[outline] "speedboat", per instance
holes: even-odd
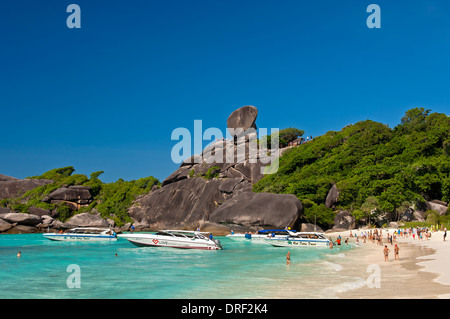
[[[118,236],[126,239],[130,242],[138,246],[167,247],[189,249],[218,250],[223,249],[220,241],[212,238],[212,235],[208,232],[180,230],[161,230],[153,234],[145,233],[123,234]]]
[[[111,229],[107,228],[80,227],[71,229],[65,232],[51,233],[44,233],[43,236],[48,239],[55,241],[117,241],[117,237],[115,232]]]
[[[285,236],[284,238],[266,238],[265,241],[273,246],[278,247],[310,247],[314,246],[319,247],[329,247],[330,241],[323,233],[315,232],[299,232],[294,235]]]
[[[264,229],[266,230],[261,230],[256,233],[257,234],[245,233],[233,233],[226,236],[227,237],[231,239],[236,239],[240,240],[247,239],[255,240],[259,242],[263,242],[265,239],[270,238],[277,238],[284,239],[288,236],[295,236],[296,232],[297,231],[282,229]]]

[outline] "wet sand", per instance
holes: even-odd
[[[411,237],[407,238],[398,238],[396,243],[400,249],[399,254],[400,260],[394,260],[394,245],[388,244],[385,235],[387,231],[392,234],[393,230],[383,230],[383,237],[384,241],[382,246],[368,241],[364,243],[360,239],[360,246],[346,253],[346,258],[341,263],[340,275],[357,275],[366,279],[366,283],[358,288],[335,294],[337,298],[344,298],[393,299],[398,298],[405,299],[414,298],[423,299],[450,298],[450,270],[447,270],[449,258],[450,242],[442,242],[442,232],[435,232],[429,241],[424,240],[420,241]],[[334,241],[339,234],[344,240],[349,237],[349,231],[345,232],[328,234]],[[386,244],[390,250],[388,263],[384,261],[383,249]],[[355,243],[354,236],[349,242]],[[358,235],[362,231],[356,231]]]

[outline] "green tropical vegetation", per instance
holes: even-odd
[[[346,126],[339,132],[331,131],[299,146],[287,150],[280,159],[278,171],[261,179],[252,189],[256,192],[265,192],[294,194],[303,202],[305,209],[305,218],[312,223],[315,215],[318,220],[318,224],[327,227],[335,214],[324,206],[327,194],[334,183],[340,192],[335,209],[351,211],[357,220],[365,219],[373,211],[392,214],[394,221],[409,206],[423,207],[426,200],[437,199],[450,203],[450,118],[444,114],[434,113],[423,108],[415,108],[406,112],[399,125],[392,129],[387,125],[369,120]]]
[[[35,207],[57,212],[57,219],[63,222],[77,213],[87,212],[91,212],[95,209],[104,218],[109,218],[115,221],[116,224],[120,226],[127,222],[132,222],[127,213],[128,209],[137,196],[149,193],[154,185],[160,186],[160,182],[152,176],[136,180],[128,181],[120,179],[112,183],[103,183],[99,178],[103,171],[93,172],[88,179],[87,175],[77,174],[73,174],[75,169],[71,166],[51,170],[41,175],[37,176],[27,177],[33,179],[51,179],[53,183],[38,187],[26,193],[19,197],[5,199],[0,202],[0,206],[7,207],[19,212],[28,213],[30,207]],[[46,196],[60,187],[74,185],[90,186],[90,192],[92,195],[92,200],[89,205],[82,206],[77,210],[73,210],[63,202],[55,204],[49,203],[44,200]]]

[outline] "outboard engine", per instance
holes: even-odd
[[[220,240],[216,239],[213,239],[213,240],[219,248],[219,249],[223,250],[222,244],[221,244]]]

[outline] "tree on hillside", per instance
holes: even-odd
[[[361,207],[361,210],[364,212],[368,219],[368,224],[370,227],[371,223],[370,218],[373,212],[379,210],[379,203],[378,199],[374,196],[369,196],[366,200]]]
[[[289,143],[300,137],[304,134],[304,131],[296,128],[294,128],[288,127],[290,128],[283,129],[279,131],[279,139],[280,148],[288,146]]]
[[[267,149],[271,149],[271,141],[276,138],[278,138],[279,142],[279,148],[283,148],[287,146],[291,142],[300,137],[304,134],[304,131],[296,128],[292,128],[290,127],[278,131],[273,133],[270,135],[262,137],[262,141],[263,145],[267,145]]]
[[[401,122],[403,125],[408,124],[416,124],[424,121],[431,111],[432,110],[426,110],[423,108],[415,108],[409,110],[405,112],[405,116],[401,118]]]

